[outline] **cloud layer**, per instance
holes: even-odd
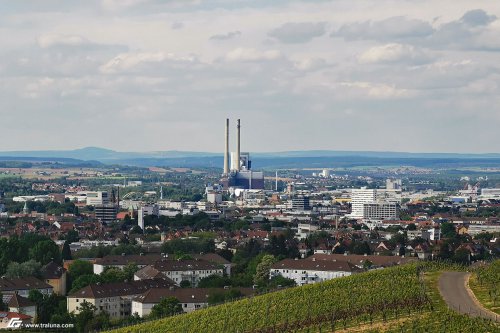
[[[486,0],[400,1],[306,1],[220,0],[212,1],[108,0],[44,2],[28,0],[0,8],[0,117],[5,125],[0,132],[3,150],[36,149],[67,149],[88,146],[102,146],[119,150],[170,150],[222,151],[222,134],[225,117],[242,119],[243,150],[269,151],[311,149],[485,152],[499,152],[500,100],[500,3]]]

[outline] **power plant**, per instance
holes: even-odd
[[[247,152],[241,152],[241,124],[240,119],[237,120],[236,131],[237,129],[236,151],[231,153],[231,159],[229,159],[229,127],[230,123],[229,119],[226,119],[225,130],[225,142],[223,174],[222,177],[221,182],[226,190],[230,188],[239,189],[264,189],[264,176],[263,172],[255,172],[250,168],[252,167],[251,163],[250,154]]]

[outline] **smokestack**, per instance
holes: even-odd
[[[240,119],[238,119],[237,122],[237,144],[236,157],[237,165],[236,170],[239,171],[240,171],[240,162],[241,158],[240,155]]]
[[[224,175],[230,174],[229,173],[229,119],[226,119],[225,132],[225,141],[224,160]]]

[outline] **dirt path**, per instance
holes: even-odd
[[[458,312],[475,317],[479,316],[488,319],[500,321],[500,316],[499,316],[483,307],[479,303],[475,298],[468,286],[468,278],[470,273],[460,272],[444,272],[439,279],[439,290],[441,295],[449,307]]]

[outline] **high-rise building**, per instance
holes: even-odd
[[[371,203],[375,202],[376,198],[376,189],[368,189],[365,187],[358,189],[352,189],[351,196],[351,217],[356,218],[363,218],[364,214],[364,209],[363,204],[367,203]]]
[[[156,205],[151,205],[140,207],[138,210],[138,225],[144,232],[144,217],[148,215],[160,216],[159,215],[159,206],[155,204]]]
[[[108,192],[104,191],[98,191],[94,192],[87,192],[86,195],[86,204],[90,206],[93,205],[99,205],[108,204],[110,200],[108,194]]]
[[[116,218],[118,211],[118,207],[116,204],[112,203],[108,203],[104,204],[98,204],[94,205],[95,218],[99,220],[104,223],[108,223],[113,222],[117,219]]]
[[[363,203],[363,219],[389,220],[395,220],[399,219],[399,209],[397,203],[381,202],[374,202],[370,203]]]
[[[402,187],[402,180],[400,179],[387,179],[386,182],[386,189],[389,190],[400,190]]]
[[[302,195],[297,195],[292,198],[292,209],[295,211],[304,211],[309,210],[311,209],[310,204],[310,199],[308,196]]]

